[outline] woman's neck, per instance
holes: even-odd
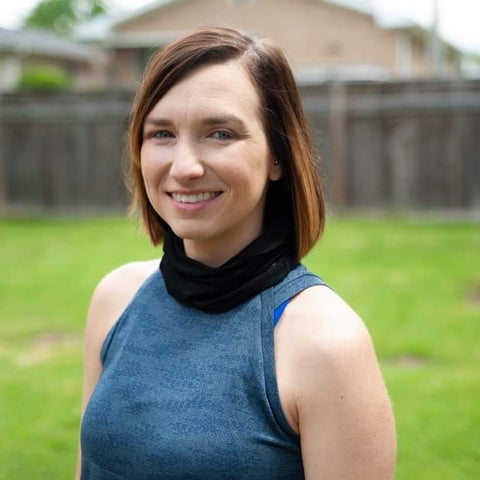
[[[242,231],[240,235],[236,232],[231,235],[223,235],[221,239],[210,239],[206,241],[186,239],[183,240],[185,255],[189,258],[197,261],[205,265],[213,268],[217,268],[221,266],[240,252],[252,242],[261,235],[261,225],[250,231]]]
[[[288,229],[272,226],[257,236],[245,236],[245,229],[237,229],[235,233],[227,236],[223,230],[221,237],[209,243],[200,242],[200,238],[183,240],[172,232],[167,233],[163,247],[164,253],[160,267],[168,292],[177,300],[189,306],[208,312],[224,312],[237,306],[252,296],[282,280],[298,263],[294,257],[294,241]]]

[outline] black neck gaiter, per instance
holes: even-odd
[[[166,285],[168,293],[182,303],[209,313],[219,313],[227,311],[235,307],[264,290],[282,281],[292,269],[298,265],[294,255],[295,250],[293,237],[283,225],[276,225],[265,229],[264,233],[220,267],[216,268],[205,265],[186,256],[182,239],[176,236],[170,229],[166,232],[163,249],[164,253],[160,266]]]

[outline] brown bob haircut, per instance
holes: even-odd
[[[147,116],[160,99],[177,83],[196,69],[209,65],[237,61],[245,68],[260,98],[264,128],[272,155],[282,166],[282,178],[269,184],[264,215],[279,215],[287,227],[295,231],[297,259],[301,259],[313,246],[323,231],[325,219],[325,204],[313,142],[301,103],[298,90],[287,60],[279,48],[267,41],[255,39],[244,33],[230,28],[213,27],[200,29],[175,41],[155,54],[150,62],[134,101],[129,130],[129,147],[131,162],[131,187],[133,194],[132,211],[139,210],[145,227],[154,245],[158,245],[163,239],[167,226],[150,204],[146,192],[141,170],[141,152],[144,122]]]

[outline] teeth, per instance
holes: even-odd
[[[220,192],[203,192],[205,193],[190,194],[188,195],[184,194],[172,193],[171,195],[174,200],[179,201],[183,203],[194,203],[203,201],[211,199],[218,196]]]

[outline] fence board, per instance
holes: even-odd
[[[417,193],[419,180],[418,175],[419,145],[421,141],[420,130],[420,119],[413,116],[409,118],[390,118],[385,120],[389,126],[390,135],[386,138],[387,148],[387,158],[391,164],[389,164],[391,175],[391,189],[389,202],[393,208],[411,208],[423,206],[417,197]]]
[[[383,185],[385,181],[384,163],[383,156],[383,140],[384,136],[382,126],[383,120],[380,118],[367,118],[356,121],[350,121],[348,129],[349,141],[348,162],[349,166],[348,173],[349,178],[347,183],[349,187],[348,196],[348,204],[360,207],[383,207],[385,200],[383,193]]]

